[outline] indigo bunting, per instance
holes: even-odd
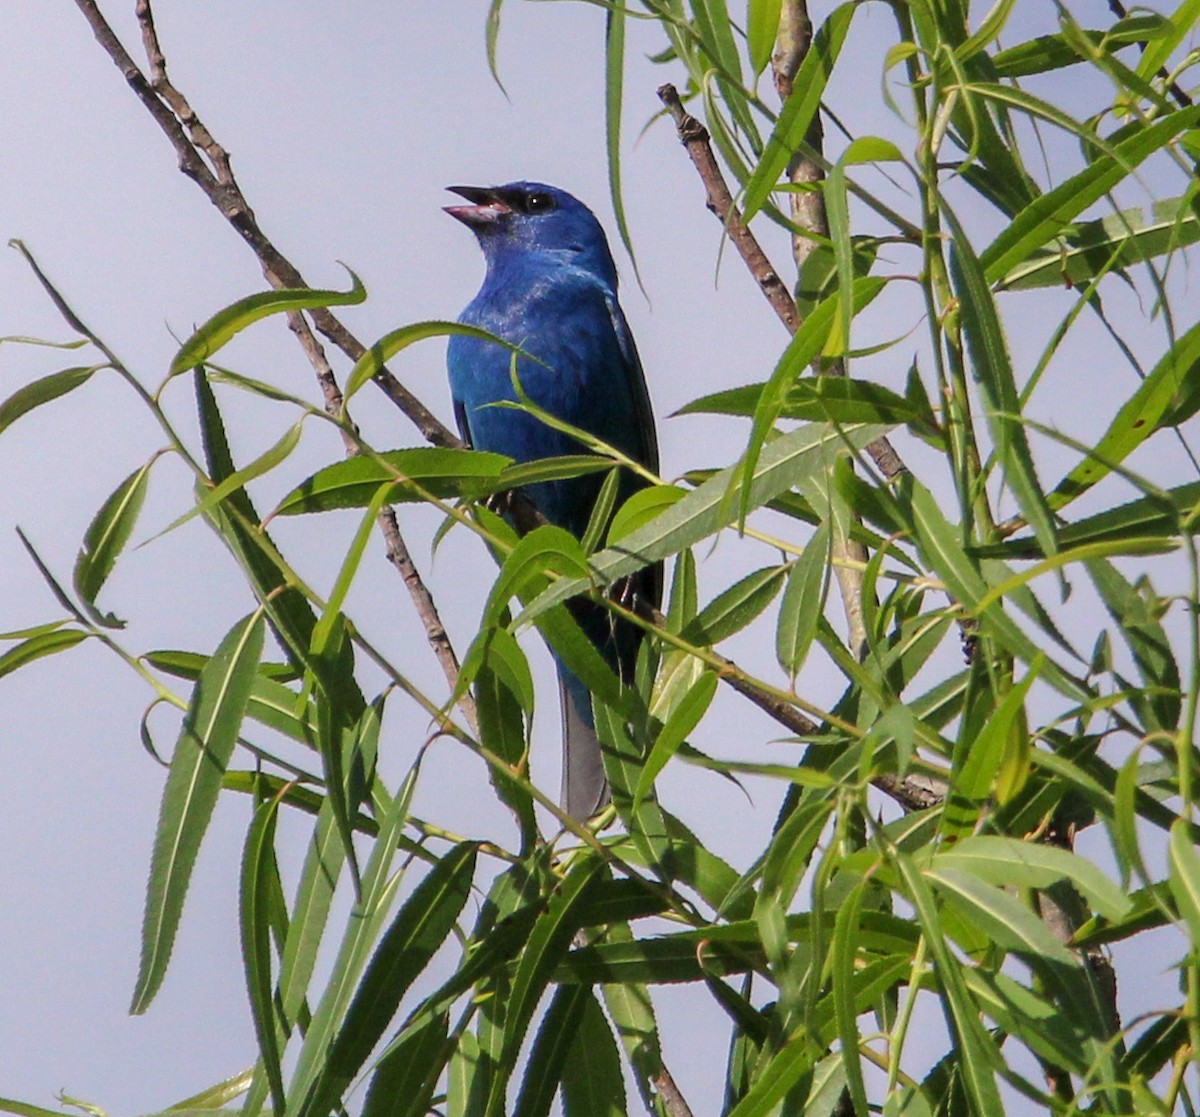
[[[448,187],[471,204],[446,207],[446,212],[472,229],[486,258],[486,273],[481,289],[458,319],[510,342],[538,360],[520,359],[517,373],[523,392],[544,411],[601,439],[657,473],[658,451],[649,397],[635,345],[617,298],[618,275],[604,233],[593,213],[573,196],[553,186],[523,181],[497,187]],[[511,351],[495,343],[454,334],[448,344],[448,370],[455,415],[463,440],[476,449],[500,453],[521,462],[583,452],[583,445],[524,411],[487,405],[514,399]],[[562,808],[574,818],[585,821],[608,802],[608,790],[589,690],[556,657],[563,724]],[[526,486],[523,491],[547,521],[580,536],[585,532],[602,484],[601,473]],[[569,605],[576,620],[624,683],[631,681],[641,633],[637,626],[614,616],[599,603],[578,598]],[[657,608],[661,599],[661,565],[643,569],[623,591]],[[644,483],[625,469],[618,498],[625,499]]]

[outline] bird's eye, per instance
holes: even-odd
[[[547,212],[555,208],[554,198],[549,193],[538,192],[527,195],[525,202],[526,213],[534,214]]]

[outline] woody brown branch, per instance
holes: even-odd
[[[136,0],[135,13],[149,66],[149,79],[126,51],[93,0],[75,0],[95,36],[174,147],[183,173],[193,180],[254,251],[269,284],[277,288],[300,288],[309,286],[297,268],[279,252],[263,232],[232,171],[229,154],[197,116],[185,95],[171,82],[149,0]],[[456,687],[460,666],[430,592],[416,568],[393,511],[386,508],[378,518],[388,557],[401,575],[433,651],[452,690]],[[380,369],[373,380],[431,443],[446,446],[461,446],[461,442],[386,369]],[[328,414],[343,416],[343,396],[323,348],[302,314],[288,314],[288,323],[314,370]],[[353,361],[367,350],[327,309],[310,312],[317,328]],[[459,705],[473,732],[478,728],[472,696],[464,693]],[[351,431],[343,430],[342,439],[348,456],[357,452]]]

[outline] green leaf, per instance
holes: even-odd
[[[1113,146],[1111,154],[1102,155],[1084,170],[1029,203],[980,256],[980,263],[990,284],[1000,281],[1050,240],[1071,231],[1071,222],[1091,205],[1100,200],[1147,158],[1180,133],[1195,126],[1200,119],[1200,106],[1193,106],[1170,114],[1137,130]]]
[[[83,384],[98,370],[109,366],[103,364],[91,366],[70,368],[41,378],[19,389],[0,404],[0,434],[21,417],[41,405],[63,396]]]
[[[1120,919],[1130,908],[1130,900],[1123,890],[1091,862],[1069,851],[1042,843],[991,835],[977,835],[964,838],[937,853],[934,865],[960,869],[992,884],[1044,889],[1061,880],[1068,880],[1097,911],[1111,919]]]
[[[698,724],[710,706],[718,685],[717,675],[709,671],[703,672],[674,708],[655,741],[639,776],[634,796],[635,808],[644,799],[657,776]]]
[[[379,945],[349,1006],[323,1068],[309,1086],[298,1117],[326,1117],[338,1102],[395,1016],[402,997],[452,931],[470,893],[478,847],[476,842],[461,842],[442,857],[403,904]]]
[[[721,470],[647,524],[622,538],[621,545],[592,555],[589,564],[593,576],[600,584],[610,584],[652,562],[666,558],[719,531],[732,520],[725,498],[734,475],[741,475],[740,465]],[[884,432],[876,425],[837,430],[809,425],[768,442],[750,479],[750,506],[759,507],[794,486],[804,477],[821,475],[828,467],[828,458],[850,445],[861,448]],[[589,588],[591,579],[562,578],[533,600],[517,619],[518,626],[529,622],[547,609]]]
[[[991,591],[976,564],[962,548],[956,529],[947,522],[936,499],[915,479],[907,478],[905,482],[910,498],[909,504],[918,544],[923,558],[942,580],[953,599],[969,611]],[[1030,664],[1038,657],[1039,650],[1025,633],[1005,612],[999,602],[992,600],[978,609],[977,614],[987,630],[1010,652]],[[1048,658],[1042,677],[1061,692],[1085,702],[1092,698],[1087,689]]]
[[[1107,475],[1161,426],[1164,417],[1172,410],[1183,410],[1200,400],[1200,322],[1177,339],[1120,409],[1106,431],[1095,444],[1094,455],[1086,458],[1064,478],[1050,495],[1050,502],[1055,509],[1065,506]]]
[[[980,262],[975,255],[966,232],[948,207],[942,207],[952,232],[950,270],[961,305],[960,319],[970,355],[973,375],[982,388],[986,402],[985,413],[995,446],[995,455],[1024,518],[1030,525],[1046,556],[1053,555],[1057,549],[1054,519],[1038,478],[1021,418],[1021,403],[999,315]]]
[[[106,500],[89,525],[74,566],[73,583],[93,620],[107,627],[123,627],[124,623],[110,614],[102,614],[95,607],[95,598],[114,568],[117,559],[129,540],[144,502],[151,468],[155,458],[129,475]]]
[[[1128,268],[1189,246],[1200,240],[1200,221],[1187,203],[1187,195],[1154,203],[1148,221],[1141,207],[1122,210],[1097,220],[1075,224],[1066,244],[1056,249],[1035,252],[1011,269],[998,283],[1000,290],[1021,290],[1052,286],[1072,285],[1080,288],[1109,270]]]
[[[1166,66],[1174,51],[1192,31],[1200,17],[1200,0],[1183,0],[1174,12],[1165,18],[1164,33],[1156,36],[1147,43],[1137,68],[1138,75],[1148,81],[1155,77],[1158,71]]]
[[[139,973],[130,1011],[134,1014],[145,1012],[159,988],[166,972],[194,863],[218,798],[222,777],[236,742],[263,647],[264,631],[262,612],[256,612],[233,626],[198,678],[178,740],[163,795],[153,851],[142,932],[142,947]]]
[[[369,380],[382,371],[389,360],[399,352],[417,342],[434,337],[458,335],[491,342],[516,355],[527,356],[521,349],[480,328],[450,321],[430,320],[407,325],[391,331],[366,350],[358,360],[346,379],[344,397],[347,401]]]
[[[418,447],[369,456],[359,455],[333,464],[318,471],[282,499],[272,515],[294,515],[348,508],[367,507],[382,483],[394,482],[394,487],[388,494],[387,503],[425,500],[423,493],[439,498],[482,496],[502,489],[499,478],[512,460],[502,455],[471,450],[433,447]]]
[[[743,204],[744,221],[748,222],[766,201],[788,163],[806,139],[811,124],[817,112],[826,86],[844,43],[852,18],[859,5],[845,2],[835,9],[817,33],[795,76],[792,92],[785,103],[757,166],[745,189]]]
[[[946,900],[960,912],[966,920],[1005,951],[1015,952],[1027,959],[1041,959],[1072,968],[1078,963],[1069,950],[1051,935],[1039,917],[1027,906],[1001,888],[985,883],[971,873],[950,868],[935,857],[934,865],[925,870],[924,876],[934,884]]]
[[[642,1099],[648,1113],[655,1109],[654,1098],[658,1092],[663,1067],[659,1031],[648,988],[636,983],[602,986],[604,1003],[632,1069]],[[614,924],[607,929],[608,941],[630,941],[633,936],[627,925]]]
[[[772,565],[752,572],[722,592],[700,611],[681,633],[681,637],[690,643],[708,646],[717,644],[747,627],[767,608],[777,595],[788,572],[787,566]]]
[[[765,444],[793,385],[826,346],[831,331],[838,319],[842,305],[842,294],[836,291],[815,308],[804,321],[785,350],[764,389],[754,414],[750,436],[740,469],[734,476],[731,491],[740,485],[742,494],[740,514],[742,521],[752,508],[748,479],[754,475],[761,455],[765,454]],[[855,312],[862,309],[883,289],[887,281],[876,277],[867,277],[854,283],[852,304]]]
[[[853,981],[857,951],[858,923],[868,882],[864,878],[853,888],[847,900],[839,906],[835,919],[834,931],[830,949],[832,993],[843,1064],[850,1098],[856,1114],[865,1114],[869,1111],[862,1071],[861,1042],[854,1002]]]
[[[919,428],[930,428],[929,411],[883,386],[849,377],[830,375],[797,379],[786,392],[779,409],[778,417],[812,422],[827,421],[847,425],[859,423],[910,424]],[[676,415],[706,413],[745,416],[754,415],[766,384],[751,384],[699,398],[678,409]]]
[[[686,490],[674,485],[654,485],[638,490],[618,508],[608,528],[607,542],[610,547],[651,521],[662,512],[674,505],[686,495]]]
[[[42,632],[23,641],[0,655],[0,678],[15,671],[36,660],[69,649],[89,638],[90,633],[76,629],[56,629]]]
[[[780,665],[794,681],[807,656],[823,613],[823,606],[828,585],[830,531],[828,522],[823,522],[809,539],[800,557],[791,567],[781,603],[776,638],[776,656]]]
[[[430,1104],[442,1068],[446,1063],[451,1045],[448,1040],[449,1018],[447,1012],[432,1017],[393,1047],[380,1062],[371,1078],[362,1112],[362,1117],[423,1117],[430,1112]]]
[[[608,8],[606,12],[605,55],[605,133],[609,187],[615,221],[622,244],[628,254],[636,277],[638,268],[625,212],[621,179],[621,123],[625,52],[625,9],[618,4]]]
[[[950,950],[943,935],[941,920],[932,892],[922,875],[907,854],[897,853],[896,864],[932,956],[943,991],[942,999],[943,1009],[956,1040],[961,1080],[976,1117],[1002,1113],[1004,1109],[995,1081],[995,1071],[1004,1064],[994,1042],[983,1026],[963,975],[964,967]]]
[[[755,77],[761,74],[770,61],[775,42],[782,9],[782,0],[747,0],[747,45],[753,73]]]
[[[529,1057],[513,1117],[547,1117],[561,1082],[589,1001],[594,1002],[594,996],[586,985],[563,985],[556,990],[540,1026]]]
[[[579,926],[578,914],[590,885],[604,864],[598,858],[588,855],[575,861],[550,898],[547,906],[530,933],[513,977],[504,1025],[503,1048],[488,1100],[487,1117],[501,1117],[506,1111],[506,1087],[534,1011],[556,966],[568,950],[572,938]]]
[[[490,1072],[490,1052],[485,1052],[475,1034],[469,1031],[464,1031],[459,1035],[457,1045],[448,1063],[445,1112],[448,1117],[480,1117],[485,1102]],[[480,1026],[481,1030],[487,1026],[486,1016]],[[494,1005],[494,1009],[499,1010],[500,1006]]]
[[[991,56],[991,63],[996,75],[1001,78],[1016,78],[1050,71],[1086,61],[1065,34],[1050,34],[1035,38],[1000,51]],[[1139,41],[1145,42],[1153,35],[1148,24],[1156,25],[1161,23],[1161,17],[1155,15],[1152,21],[1134,17],[1121,20],[1105,31],[1076,29],[1074,35],[1100,49],[1118,50]]]
[[[274,849],[275,834],[280,799],[275,797],[257,807],[245,844],[241,874],[239,909],[243,959],[252,1018],[258,1043],[260,1057],[269,1086],[272,1102],[277,1112],[282,1112],[286,1106],[271,967],[271,930],[275,915],[273,908],[279,881]]]
[[[1009,688],[1000,698],[991,714],[978,732],[961,738],[954,754],[954,763],[941,831],[945,837],[960,836],[974,829],[985,802],[997,787],[1014,734],[1026,735],[1023,714],[1024,704],[1029,690],[1037,676],[1044,658],[1036,659],[1022,680]]]
[[[486,51],[489,70],[493,79],[502,92],[506,92],[499,76],[497,60],[497,52],[503,0],[491,0],[486,18],[485,29]]]
[[[618,1049],[610,1028],[599,1003],[588,989],[582,1007],[582,1017],[562,1073],[564,1112],[572,1117],[624,1117],[626,1110],[624,1082]]]
[[[366,291],[357,275],[348,269],[353,286],[349,292],[314,289],[281,289],[258,293],[241,299],[217,313],[191,335],[172,360],[168,375],[173,376],[204,363],[235,336],[257,321],[274,314],[339,305],[354,305],[365,301]]]
[[[1168,849],[1168,879],[1171,893],[1175,900],[1180,916],[1186,924],[1193,943],[1200,942],[1200,856],[1197,852],[1187,821],[1181,817],[1171,825]]]
[[[304,420],[303,416],[270,447],[248,465],[228,475],[211,488],[198,487],[197,495],[200,497],[192,507],[152,538],[156,539],[173,531],[198,515],[208,516],[223,502],[243,490],[246,483],[263,475],[287,459],[299,443]]]

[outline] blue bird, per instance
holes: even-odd
[[[522,181],[496,187],[448,187],[471,204],[446,207],[446,211],[474,231],[487,262],[482,288],[458,319],[520,347],[538,360],[521,359],[517,370],[522,389],[544,411],[603,440],[657,473],[658,451],[649,397],[634,341],[617,299],[617,272],[602,227],[589,209],[569,193],[545,184]],[[449,379],[456,419],[463,439],[475,449],[500,453],[521,462],[583,452],[581,443],[523,411],[487,406],[498,401],[514,401],[510,351],[494,343],[455,334],[448,344]],[[584,821],[605,805],[609,797],[589,691],[559,660],[558,670],[563,726],[562,806],[572,817]],[[548,521],[581,537],[588,524],[602,484],[602,474],[528,485],[523,492]],[[594,602],[578,598],[571,606],[575,618],[623,681],[631,682],[641,631]],[[640,601],[658,607],[661,599],[662,566],[652,566],[635,575],[630,589]],[[626,470],[619,494],[623,500],[644,484]]]

